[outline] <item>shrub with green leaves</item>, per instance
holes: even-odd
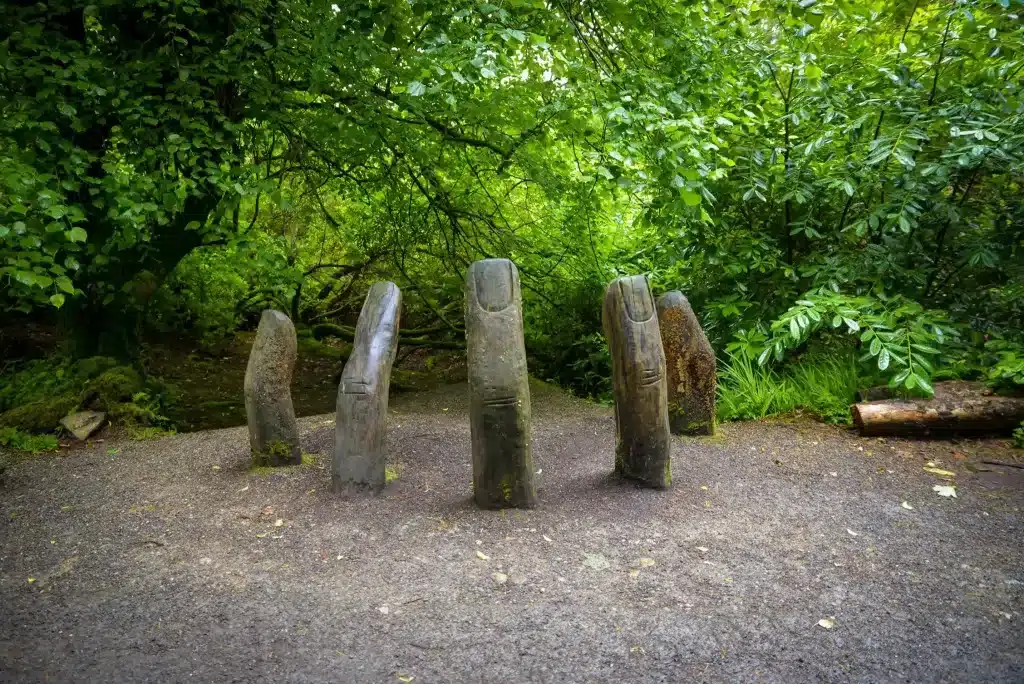
[[[770,325],[770,332],[758,357],[758,362],[763,365],[771,360],[782,361],[786,351],[804,345],[812,335],[829,330],[839,331],[854,337],[863,351],[860,362],[870,364],[888,379],[890,386],[920,391],[932,395],[931,379],[943,344],[959,335],[944,312],[924,309],[920,304],[901,297],[850,296],[824,289],[806,294]]]

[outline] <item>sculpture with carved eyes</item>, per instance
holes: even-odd
[[[610,283],[606,289],[602,317],[612,363],[617,440],[615,470],[623,476],[653,487],[667,487],[671,481],[670,466],[670,441],[667,407],[666,367],[655,304],[646,276],[624,276]]]
[[[344,368],[338,390],[334,453],[332,461],[332,480],[336,492],[353,487],[367,487],[379,491],[385,484],[385,447],[386,419],[391,371],[397,348],[402,293],[393,282],[379,282],[371,287],[364,304],[357,324],[352,352]]]
[[[536,503],[531,446],[530,403],[518,271],[511,261],[504,259],[488,259],[475,262],[468,270],[466,284],[466,325],[475,501],[483,508],[533,507]]]

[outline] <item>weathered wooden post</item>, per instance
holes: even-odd
[[[295,330],[291,320],[285,314],[275,310],[265,310],[262,314],[246,370],[244,385],[244,392],[251,453],[253,464],[259,466],[280,466],[302,463],[297,424],[290,392],[293,371],[297,356],[297,342]]]
[[[646,276],[625,276],[615,280],[606,288],[602,318],[612,363],[617,440],[615,470],[623,476],[650,487],[665,488],[671,483],[671,441],[668,422],[665,358],[654,300]]]
[[[391,370],[397,349],[402,297],[399,289],[393,282],[378,282],[371,287],[365,300],[357,323],[352,352],[344,368],[338,390],[334,449],[332,461],[332,481],[335,491],[364,487],[379,491],[385,484],[385,438]]]
[[[664,293],[657,301],[659,325],[666,361],[667,393],[670,430],[675,434],[713,434],[715,426],[716,382],[716,360],[714,352],[687,299],[679,290]]]
[[[483,508],[533,507],[537,504],[531,449],[531,413],[518,272],[514,264],[506,259],[487,259],[473,263],[468,270],[466,282],[466,330],[470,399],[470,410],[475,502]]]

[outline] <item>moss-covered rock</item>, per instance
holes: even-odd
[[[79,360],[73,366],[74,375],[81,380],[90,380],[119,365],[117,360],[111,357],[97,356]]]
[[[393,369],[391,374],[390,387],[396,391],[418,391],[427,390],[441,384],[440,379],[434,374],[425,372],[401,369]]]
[[[116,366],[107,370],[87,383],[82,391],[80,400],[82,405],[97,410],[111,411],[119,404],[131,402],[134,395],[143,390],[143,383],[141,378],[135,370],[126,366]]]
[[[60,420],[79,407],[79,398],[71,392],[55,397],[35,401],[15,407],[0,415],[0,427],[12,427],[26,432],[37,433],[55,431],[59,426]]]
[[[143,426],[152,425],[161,422],[162,419],[154,409],[149,406],[140,404],[133,402],[123,402],[111,406],[107,412],[108,418],[115,423],[121,423],[139,426]]]
[[[336,346],[324,343],[310,337],[298,338],[298,353],[300,357],[309,358],[315,357],[326,358],[341,361],[347,360],[351,354],[352,350],[352,344],[346,342]]]

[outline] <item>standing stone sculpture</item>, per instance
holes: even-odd
[[[466,281],[466,326],[473,463],[474,498],[479,506],[490,509],[511,507],[532,508],[537,504],[531,448],[531,412],[521,306],[521,295],[518,272],[514,264],[506,259],[488,259],[474,262],[469,268]]]
[[[262,314],[248,363],[244,384],[244,391],[251,452],[253,464],[259,466],[280,466],[302,463],[297,424],[290,392],[291,381],[297,354],[296,332],[290,319],[282,312],[266,309]]]
[[[715,427],[716,375],[716,360],[714,352],[687,299],[681,292],[676,290],[664,294],[656,300],[662,342],[666,358],[669,421],[671,432],[675,434],[713,434]]]
[[[658,488],[668,487],[671,481],[671,441],[668,422],[666,372],[665,358],[654,300],[646,276],[619,277],[607,286],[604,299],[602,321],[611,356],[617,439],[615,471],[625,477],[639,481],[643,485]]]
[[[402,297],[399,289],[393,282],[378,282],[371,287],[363,305],[356,328],[352,352],[344,368],[338,390],[334,449],[332,463],[332,480],[335,491],[364,487],[379,491],[385,484],[385,435],[391,370],[397,349]]]

